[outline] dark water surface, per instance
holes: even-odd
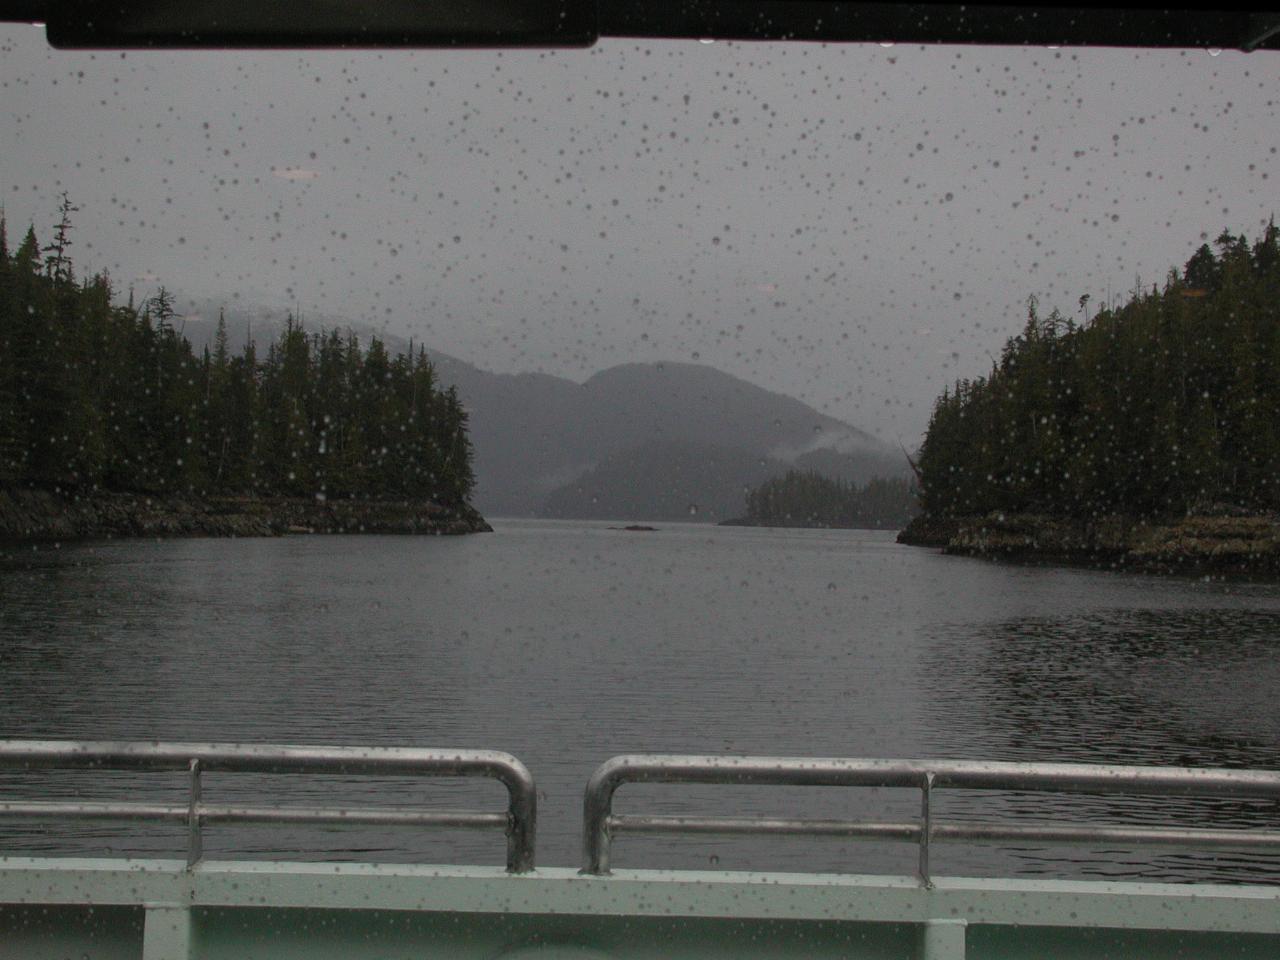
[[[653,534],[608,530],[605,524],[499,521],[494,534],[461,538],[353,537],[130,542],[0,550],[0,736],[445,746],[507,749],[528,763],[540,787],[539,863],[578,863],[582,789],[593,767],[612,755],[633,751],[1162,763],[1280,769],[1280,587],[990,564],[893,544],[891,534],[862,531],[785,531],[667,524]],[[1280,860],[1250,853],[1189,855],[1035,847],[942,849],[934,857],[939,872],[1135,876],[1172,879],[1280,880]],[[911,847],[822,841],[623,838],[614,851],[617,866],[698,866],[911,872]],[[208,853],[334,855],[348,859],[502,862],[501,836],[397,830],[210,827]],[[939,816],[1279,827],[1277,804],[1116,798],[942,795]],[[629,786],[618,795],[619,811],[915,816],[919,796],[895,791]],[[224,776],[207,777],[206,798],[501,807],[506,793],[495,784]],[[0,825],[10,851],[179,851],[182,832],[165,827]],[[0,776],[0,794],[45,797],[183,797],[173,775],[8,774]]]

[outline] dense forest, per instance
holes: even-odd
[[[307,332],[293,319],[261,357],[251,340],[236,356],[228,350],[225,325],[220,322],[216,343],[197,357],[176,326],[173,296],[164,289],[139,304],[118,305],[107,274],[77,280],[69,255],[72,206],[64,196],[53,242],[41,247],[32,228],[11,255],[0,219],[0,488],[30,488],[77,493],[90,491],[429,500],[451,505],[464,501],[474,484],[466,415],[454,390],[440,390],[425,354],[391,356],[376,337],[365,350],[354,335]]]
[[[814,472],[791,470],[783,476],[769,479],[746,493],[746,523],[775,526],[819,527],[898,528],[907,523],[918,510],[918,493],[911,481],[902,478],[874,479],[861,486],[843,480],[830,478]]]
[[[1081,324],[1055,310],[1043,317],[1032,298],[1023,333],[1009,340],[987,376],[958,382],[937,400],[919,458],[923,508],[931,517],[963,517],[1002,511],[1087,519],[1113,514],[1152,518],[1203,512],[1275,510],[1280,507],[1280,233],[1273,220],[1256,242],[1223,231],[1212,246],[1202,245],[1180,271],[1171,270],[1162,289],[1135,289],[1126,303],[1088,314],[1088,296],[1079,298]]]

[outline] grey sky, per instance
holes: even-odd
[[[1006,336],[1021,328],[1027,295],[1076,315],[1078,299],[1153,283],[1224,226],[1253,235],[1278,205],[1280,55],[1186,52],[606,42],[587,52],[68,53],[49,50],[37,27],[0,30],[0,187],[12,237],[31,221],[47,237],[61,189],[78,202],[76,260],[146,294],[159,282],[191,294],[282,305],[379,324],[495,371],[540,370],[580,379],[619,361],[698,360],[798,397],[887,439],[917,440],[935,394],[953,377],[983,373]]]

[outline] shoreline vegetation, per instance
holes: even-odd
[[[1280,231],[1272,218],[1257,241],[1225,231],[1211,245],[1202,243],[1182,269],[1168,272],[1163,288],[1136,284],[1126,303],[1108,304],[1088,317],[1089,295],[1079,297],[1080,324],[1055,310],[1043,317],[1031,297],[1022,334],[1008,340],[986,376],[958,381],[937,399],[916,463],[922,513],[899,534],[900,543],[941,547],[947,553],[1166,572],[1276,575],[1280,570]]]
[[[42,246],[30,227],[12,255],[0,213],[0,539],[63,540],[126,536],[261,536],[292,532],[467,533],[490,529],[468,502],[475,482],[468,418],[455,389],[441,386],[422,346],[393,355],[375,335],[366,346],[352,333],[306,330],[296,317],[261,350],[249,330],[242,350],[233,351],[221,316],[213,344],[198,354],[183,336],[173,297],[163,286],[149,299],[120,303],[106,272],[78,279],[69,255],[74,207],[63,193],[52,241]]]
[[[427,501],[361,500],[320,500],[297,497],[251,497],[168,495],[157,496],[103,491],[82,496],[35,490],[0,490],[0,542],[28,544],[128,538],[263,537],[302,534],[408,534],[449,535],[488,532],[492,529],[476,510],[464,504],[453,507]]]
[[[1080,566],[1136,572],[1199,575],[1280,575],[1280,516],[1273,514],[1239,515],[1197,515],[1165,520],[1145,520],[1112,515],[1088,522],[1041,515],[994,513],[984,517],[930,519],[919,516],[898,534],[897,543],[940,548],[944,554],[999,560]]]
[[[911,481],[904,477],[874,478],[861,485],[813,471],[790,470],[783,476],[772,478],[745,492],[745,511],[744,516],[723,521],[718,525],[805,529],[856,529],[897,530],[910,520],[917,511],[918,492]]]

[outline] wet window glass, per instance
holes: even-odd
[[[1274,885],[1277,843],[1176,833],[1275,830],[1279,787],[1228,776],[1206,797],[1175,783],[1114,789],[1018,780],[1007,762],[1280,771],[1280,229],[1276,228],[1280,60],[1271,52],[605,39],[587,50],[53,51],[37,26],[6,23],[0,35],[0,739],[180,745],[84,763],[0,757],[0,855],[524,866],[517,812],[536,805],[536,864],[575,869],[584,863],[583,791],[597,766],[623,753],[904,761],[901,773],[706,777],[618,783],[603,855],[618,868]],[[261,759],[243,744],[334,747],[327,759]],[[31,932],[86,920],[0,909],[10,928]],[[151,804],[148,821],[115,818],[82,805]],[[142,928],[128,911],[99,920],[126,940]],[[921,785],[935,832],[921,860]],[[766,836],[705,818],[765,819]],[[214,910],[200,922],[225,933],[238,921]],[[276,805],[313,813],[283,822],[262,812]]]

